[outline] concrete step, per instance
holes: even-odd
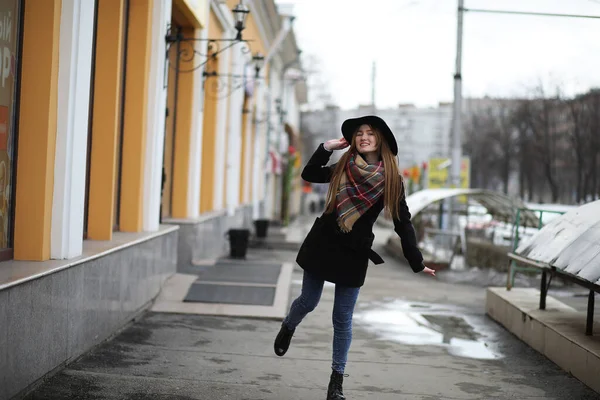
[[[505,287],[492,287],[487,289],[486,298],[486,313],[523,341],[600,394],[600,327],[600,323],[594,324],[594,336],[585,336],[586,312],[580,312],[552,297],[548,296],[546,300],[546,310],[539,310],[539,290],[528,288],[514,288],[508,292]]]

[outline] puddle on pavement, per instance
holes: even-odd
[[[395,300],[390,302],[369,304],[361,310],[355,310],[354,321],[360,326],[386,340],[391,340],[410,345],[432,345],[445,347],[451,355],[468,358],[488,360],[501,358],[502,356],[488,347],[485,341],[485,336],[476,330],[474,326],[467,321],[467,316],[461,315],[459,311],[449,306]]]

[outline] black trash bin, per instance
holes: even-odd
[[[256,235],[257,238],[266,238],[267,236],[268,229],[269,225],[269,220],[265,219],[260,219],[262,220],[254,220]]]
[[[250,231],[247,229],[230,229],[227,233],[229,238],[230,246],[230,257],[232,258],[245,259],[248,246]]]

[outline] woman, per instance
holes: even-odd
[[[304,271],[301,295],[292,303],[289,313],[283,322],[274,344],[275,353],[282,357],[287,351],[296,328],[305,316],[315,308],[319,302],[325,280],[335,284],[335,297],[333,311],[334,334],[332,372],[328,388],[327,400],[345,400],[342,388],[344,372],[352,336],[352,316],[360,288],[364,283],[369,259],[376,264],[384,263],[381,257],[371,249],[374,237],[372,229],[377,217],[384,208],[393,218],[394,230],[400,237],[404,254],[414,272],[424,272],[435,277],[435,271],[423,266],[423,258],[418,248],[410,213],[405,200],[404,188],[395,157],[398,150],[394,136],[385,122],[377,116],[367,116],[346,120],[342,125],[343,138],[328,141],[320,145],[302,172],[302,179],[315,183],[330,183],[325,212],[315,222],[298,252],[297,261]],[[347,148],[351,147],[334,166],[326,166],[333,151]]]

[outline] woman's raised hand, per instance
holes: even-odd
[[[436,276],[435,274],[435,270],[431,269],[427,267],[425,267],[422,272],[423,272],[429,275],[434,277]]]
[[[340,138],[342,139],[336,139],[328,140],[328,141],[324,143],[324,148],[329,151],[338,150],[340,150],[349,147],[350,144],[347,142],[345,138]]]

